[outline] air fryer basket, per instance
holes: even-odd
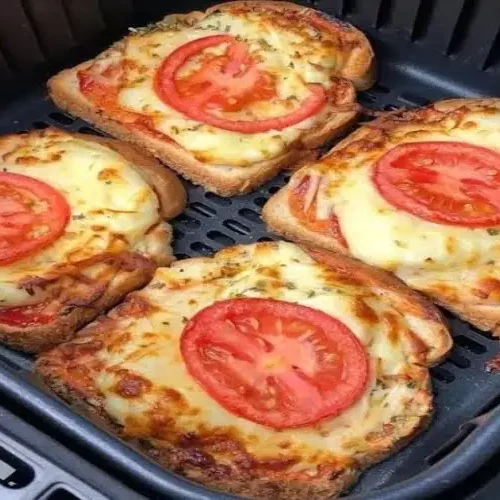
[[[421,105],[438,98],[490,95],[500,92],[500,2],[493,0],[321,0],[314,2],[302,2],[358,25],[373,41],[379,62],[380,76],[377,86],[359,95],[362,105],[379,110],[391,110],[397,107]],[[448,314],[456,346],[445,363],[432,369],[436,412],[430,427],[401,452],[366,472],[351,493],[353,499],[411,499],[428,497],[449,487],[472,473],[500,448],[500,375],[485,372],[485,363],[500,351],[500,343]],[[97,52],[99,46],[119,37],[128,25],[139,25],[172,11],[200,9],[214,2],[187,0],[180,5],[152,0],[7,0],[0,16],[0,84],[6,101],[0,109],[0,134],[15,132],[52,125],[85,133],[97,133],[89,125],[58,110],[46,99],[43,79],[62,65],[71,65]],[[133,449],[44,391],[32,376],[32,358],[0,347],[0,394],[15,401],[38,418],[106,460],[117,473],[128,475],[161,495],[185,499],[229,498],[165,472]],[[227,245],[273,239],[260,220],[260,210],[267,199],[287,181],[286,172],[253,194],[230,199],[218,197],[188,183],[189,203],[187,210],[174,221],[176,255],[180,258],[209,254]]]

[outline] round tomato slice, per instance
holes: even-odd
[[[327,417],[332,417],[344,411],[360,398],[365,389],[368,377],[368,359],[362,344],[345,325],[333,317],[314,309],[288,302],[267,299],[243,298],[218,302],[197,313],[185,327],[181,340],[181,351],[188,370],[197,381],[219,404],[232,413],[257,423],[279,429],[298,427],[313,424]]]
[[[65,229],[70,217],[70,208],[66,200],[60,193],[50,186],[34,178],[14,173],[0,172],[0,265],[5,265],[19,260],[45,247],[55,241]]]
[[[435,223],[468,227],[484,227],[500,225],[500,154],[490,149],[460,142],[419,142],[399,145],[385,154],[376,164],[373,173],[373,180],[379,192],[390,204],[415,216]]]
[[[54,318],[54,314],[49,314],[44,311],[48,303],[43,302],[38,304],[32,305],[8,308],[0,308],[0,324],[8,325],[8,326],[25,328],[27,327],[46,324],[51,322]]]
[[[304,176],[298,185],[292,189],[289,199],[289,208],[292,215],[303,223],[306,227],[315,232],[331,236],[341,245],[347,249],[348,245],[342,232],[340,226],[337,216],[333,212],[328,219],[318,219],[316,214],[317,212],[317,204],[316,197],[320,179],[319,177]]]
[[[244,105],[260,100],[267,100],[275,95],[274,81],[272,76],[260,70],[250,55],[246,44],[238,41],[230,35],[214,35],[189,42],[172,52],[163,62],[157,72],[155,80],[156,92],[165,103],[192,119],[221,129],[243,133],[257,133],[272,130],[280,130],[296,124],[306,119],[320,110],[326,102],[326,92],[321,84],[312,84],[308,85],[311,95],[303,101],[297,109],[286,115],[260,120],[234,120],[209,112],[215,108],[224,111],[240,110]],[[181,68],[193,58],[204,55],[201,68],[186,77],[179,75]],[[203,54],[205,49],[227,43],[226,53],[220,57]]]

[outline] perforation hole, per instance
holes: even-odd
[[[53,113],[49,113],[49,117],[53,120],[60,124],[65,125],[69,125],[73,123],[74,119],[67,115],[59,112],[51,112]]]
[[[475,354],[484,354],[487,350],[487,348],[481,344],[469,338],[462,335],[455,336],[455,343],[460,346],[469,351]]]
[[[447,359],[448,362],[459,368],[464,369],[469,368],[471,364],[470,360],[456,352],[451,352]]]
[[[443,368],[439,366],[431,369],[431,373],[434,378],[441,381],[446,383],[450,383],[454,381],[455,380],[455,376],[450,372],[444,368]]]
[[[392,104],[388,104],[383,107],[384,110],[389,111],[393,111],[399,109],[400,109],[400,107]]]
[[[33,128],[41,130],[44,129],[48,128],[50,125],[45,122],[41,121],[36,121],[32,123],[33,127]]]
[[[402,93],[402,94],[398,96],[398,100],[406,104],[408,104],[412,106],[422,106],[427,105],[430,101],[427,99],[423,97],[414,94],[408,93]]]
[[[440,461],[455,450],[467,437],[474,429],[476,425],[470,424],[466,424],[458,430],[456,435],[447,443],[441,447],[425,459],[429,465],[433,465]]]
[[[0,363],[1,363],[16,371],[22,371],[22,368],[17,364],[10,360],[7,356],[2,356],[4,355],[0,354]]]
[[[175,256],[177,260],[182,260],[190,258],[188,255],[181,253],[176,253]]]
[[[176,221],[180,224],[181,224],[188,228],[195,229],[201,226],[201,222],[191,217],[186,214],[182,214],[177,217]]]
[[[259,214],[251,209],[244,208],[238,211],[238,213],[247,220],[254,223],[261,223],[261,218]]]
[[[78,129],[78,130],[80,133],[90,135],[95,135],[103,137],[105,137],[106,136],[102,133],[96,130],[86,126],[83,126]]]
[[[179,240],[183,238],[184,238],[185,234],[183,232],[176,228],[174,228],[173,232],[173,236],[174,240]]]
[[[216,210],[202,203],[198,202],[194,202],[189,205],[190,208],[200,214],[207,217],[212,217],[216,214]]]
[[[261,197],[257,197],[259,198],[256,198],[252,201],[259,207],[263,207],[267,201],[267,198]]]
[[[374,91],[386,94],[386,93],[390,93],[390,89],[389,88],[385,86],[380,84],[376,84],[373,88]]]
[[[191,250],[192,250],[202,255],[206,256],[211,255],[214,251],[214,249],[207,245],[201,242],[195,242],[190,245]]]
[[[359,97],[360,99],[368,102],[374,102],[378,101],[378,96],[371,92],[363,92]]]
[[[270,242],[275,241],[275,239],[271,237],[261,237],[256,241],[261,242]]]
[[[500,394],[499,394],[492,399],[477,412],[476,415],[477,416],[481,415],[490,411],[494,409],[500,405]]]
[[[281,189],[280,186],[271,186],[268,190],[268,191],[270,194],[274,194],[280,190]]]
[[[248,235],[250,232],[250,228],[237,221],[230,219],[223,221],[223,225],[229,229],[239,234],[244,235]]]
[[[223,206],[229,206],[232,204],[232,200],[228,198],[222,198],[214,194],[215,193],[206,192],[204,195],[206,199],[207,199],[213,202],[218,205]]]
[[[228,246],[236,244],[236,240],[230,237],[225,234],[218,231],[212,230],[207,233],[207,237],[212,240],[219,244],[224,246]]]

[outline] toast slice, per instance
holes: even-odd
[[[0,137],[1,172],[39,181],[61,193],[69,206],[69,220],[62,233],[51,243],[22,258],[0,264],[0,341],[12,348],[29,352],[39,352],[71,338],[75,331],[120,301],[129,292],[145,285],[151,278],[157,265],[168,265],[173,259],[170,245],[172,236],[171,226],[163,220],[172,218],[183,210],[186,199],[185,191],[178,178],[155,159],[134,147],[116,140],[66,132],[56,128]],[[5,246],[6,218],[2,215],[2,250]],[[8,204],[0,209],[9,210]]]
[[[94,59],[57,74],[48,81],[49,94],[57,106],[72,114],[80,117],[113,136],[146,148],[163,162],[191,181],[223,196],[242,194],[255,189],[283,169],[315,155],[318,147],[345,130],[357,118],[356,90],[369,87],[374,79],[374,56],[371,46],[363,34],[353,27],[308,8],[287,2],[243,1],[217,5],[204,12],[168,16],[157,24],[136,30]],[[158,76],[165,63],[189,45],[214,38],[220,41],[190,58],[174,75],[189,71],[183,82],[206,78],[197,67],[199,57],[210,58],[234,47],[248,52],[245,61],[259,75],[250,92],[236,90],[244,84],[242,76],[221,76],[225,83],[217,83],[222,88],[213,99],[223,97],[221,106],[230,111],[204,111],[200,119],[201,99],[209,99],[196,87],[179,105],[171,102],[172,91],[161,91],[162,84],[173,80]],[[296,112],[306,111],[306,104],[315,99],[314,91],[323,94],[314,110],[310,107],[300,120]],[[227,88],[229,80],[234,81],[232,98]],[[246,130],[232,130],[236,124]],[[222,118],[222,124],[211,121]]]
[[[433,408],[428,367],[442,359],[451,347],[451,338],[436,307],[391,275],[341,255],[276,241],[225,248],[210,258],[194,258],[176,262],[169,268],[159,268],[152,282],[143,290],[130,294],[121,305],[78,333],[75,339],[41,355],[35,370],[57,394],[108,424],[125,439],[132,440],[158,464],[209,487],[248,498],[280,500],[325,499],[335,497],[352,484],[360,471],[399,449],[429,423]],[[327,399],[326,391],[315,403],[310,383],[321,387],[320,365],[346,354],[334,354],[319,336],[310,338],[313,318],[340,321],[350,333],[341,343],[343,347],[355,338],[368,360],[367,378],[349,407],[295,426],[282,420],[318,411]],[[209,390],[195,367],[197,358],[192,347],[192,334],[197,330],[206,339],[198,345],[208,363],[222,362],[215,387]],[[267,405],[259,406],[261,399],[280,391],[272,377],[289,376],[292,369],[306,374],[310,382],[287,385],[288,403],[282,408],[276,400],[266,399]],[[354,350],[346,365],[362,370],[363,364]],[[216,309],[228,318],[222,325],[216,314],[209,323],[204,322]],[[250,400],[251,408],[235,405]],[[328,329],[329,335],[338,330],[338,325]],[[322,390],[336,383],[329,380]],[[272,315],[261,312],[272,307]],[[255,335],[260,341],[248,342]],[[335,380],[354,380],[354,376]]]
[[[263,218],[273,231],[287,238],[342,253],[348,253],[361,260],[393,272],[411,287],[428,295],[437,303],[478,328],[500,337],[500,221],[491,202],[500,191],[500,187],[494,175],[499,163],[500,119],[500,99],[457,99],[441,101],[424,108],[397,112],[369,123],[356,131],[340,143],[321,160],[311,163],[295,173],[289,184],[272,197],[263,209]],[[448,148],[439,157],[448,175],[435,189],[435,199],[453,208],[453,199],[468,201],[469,207],[460,215],[427,203],[427,213],[420,197],[408,208],[409,193],[401,202],[389,203],[375,183],[375,169],[381,170],[382,160],[389,150],[413,148],[415,142],[431,144],[430,148]],[[430,193],[433,161],[421,157],[421,163],[413,166],[416,178],[420,167],[425,178],[422,185]],[[482,209],[488,216],[481,220],[477,218]],[[476,170],[485,161],[489,170]],[[483,191],[475,191],[478,181]],[[310,192],[303,199],[305,189]]]

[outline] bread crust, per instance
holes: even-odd
[[[122,140],[136,144],[148,150],[164,163],[194,183],[202,185],[206,189],[222,196],[230,196],[248,193],[272,178],[281,170],[297,163],[304,159],[312,159],[316,154],[315,149],[331,139],[341,134],[356,120],[358,113],[355,90],[349,79],[359,88],[366,88],[372,84],[374,79],[374,61],[373,50],[364,35],[354,28],[328,18],[332,28],[341,33],[347,44],[356,44],[342,72],[334,106],[338,110],[335,115],[312,129],[289,147],[287,151],[272,159],[241,167],[221,167],[199,162],[192,153],[173,141],[167,142],[141,131],[131,129],[114,119],[112,115],[95,107],[80,91],[77,72],[93,64],[94,59],[61,72],[50,79],[48,83],[49,95],[58,107],[87,121],[104,131]],[[173,15],[174,17],[199,19],[217,9],[226,9],[232,6],[250,6],[254,8],[271,8],[278,11],[288,11],[313,12],[313,10],[286,2],[255,2],[231,2],[214,6],[204,13],[194,12],[184,15]]]
[[[70,339],[77,330],[120,302],[127,293],[144,286],[152,279],[157,263],[167,265],[174,260],[171,247],[172,231],[170,226],[165,226],[167,247],[162,249],[159,254],[146,257],[131,252],[125,257],[137,264],[133,270],[126,265],[120,267],[103,292],[99,297],[83,306],[63,306],[58,315],[51,323],[23,328],[0,324],[0,341],[14,349],[32,353],[38,353]],[[71,135],[87,141],[92,141],[113,149],[130,161],[157,193],[160,201],[162,214],[166,220],[174,217],[183,210],[186,200],[186,192],[178,178],[170,171],[164,167],[154,158],[137,148],[117,140],[84,134],[72,134]],[[2,143],[22,142],[22,134],[1,137]]]
[[[390,425],[370,443],[369,449],[358,453],[337,468],[334,473],[315,477],[283,479],[269,471],[253,472],[251,459],[241,460],[242,466],[236,465],[231,472],[208,458],[202,445],[191,447],[163,440],[146,438],[134,441],[135,449],[147,455],[166,468],[218,490],[250,498],[302,500],[308,498],[320,500],[336,497],[355,481],[360,471],[394,453],[404,446],[430,422],[433,408],[429,374],[425,368],[437,362],[451,346],[451,339],[437,309],[423,297],[404,286],[398,279],[383,271],[379,271],[340,254],[334,254],[309,247],[303,247],[317,262],[332,268],[339,277],[341,282],[364,285],[393,303],[396,309],[410,313],[432,325],[433,331],[429,338],[419,337],[426,346],[425,354],[415,357],[416,378],[422,381],[422,389],[417,392],[412,400],[416,406],[407,410],[411,418],[398,420],[396,425]],[[50,388],[85,416],[90,415],[95,422],[127,439],[122,428],[111,419],[105,409],[105,398],[96,388],[91,377],[82,377],[78,383],[72,376],[71,367],[83,364],[89,367],[95,353],[103,348],[103,341],[109,331],[117,328],[113,322],[116,315],[112,314],[95,322],[79,333],[75,340],[43,355],[37,360],[36,371]],[[209,258],[189,259],[195,263]],[[239,463],[236,449],[234,459],[235,465]],[[102,367],[89,368],[89,373]],[[417,347],[414,352],[423,352]]]
[[[31,353],[40,353],[72,338],[75,332],[104,312],[119,303],[127,293],[144,286],[150,281],[154,273],[155,266],[150,260],[147,265],[131,271],[120,270],[107,286],[103,294],[96,300],[85,306],[79,306],[63,307],[53,322],[47,324],[25,328],[12,327],[4,324],[0,325],[0,341],[13,349]]]
[[[440,123],[446,120],[456,120],[459,124],[466,112],[473,110],[478,111],[482,110],[500,112],[500,99],[490,98],[481,99],[451,99],[436,102],[426,107],[410,110],[401,110],[384,115],[360,128],[336,145],[326,156],[335,155],[343,156],[342,150],[352,148],[351,153],[355,153],[357,147],[364,148],[377,147],[377,142],[384,139],[391,131],[400,126],[415,126],[415,133],[418,133],[418,123]],[[263,209],[263,219],[273,231],[291,240],[320,247],[337,253],[346,253],[345,249],[335,238],[314,232],[298,221],[290,212],[288,200],[290,193],[289,187],[284,187],[269,200]],[[500,304],[489,301],[481,303],[479,297],[464,293],[462,298],[456,298],[451,288],[447,294],[444,286],[441,290],[421,290],[436,303],[481,330],[490,332],[495,336],[500,336]]]

